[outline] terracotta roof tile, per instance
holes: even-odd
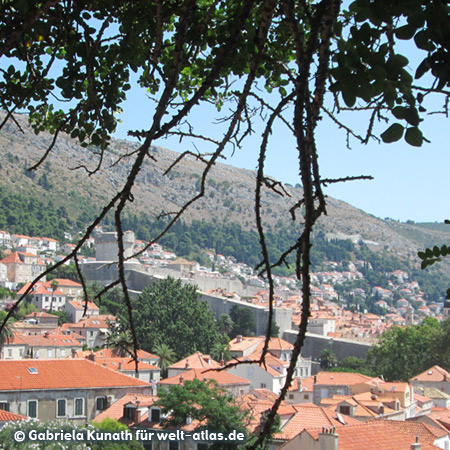
[[[171,365],[168,369],[188,369],[186,368],[193,369],[216,369],[221,367],[219,363],[212,359],[210,355],[205,355],[199,352],[197,352]]]
[[[75,388],[80,389],[98,387],[103,387],[150,386],[148,383],[126,375],[104,368],[99,365],[87,360],[69,359],[61,359],[57,360],[16,360],[0,361],[0,391],[20,390],[32,390],[65,389]]]
[[[414,377],[413,377],[411,381],[419,381],[440,382],[446,382],[450,381],[450,372],[447,371],[439,366],[436,365],[424,372]]]
[[[227,372],[223,371],[208,370],[196,369],[191,369],[180,374],[161,380],[158,384],[159,386],[172,385],[182,384],[183,381],[196,379],[205,380],[215,380],[220,386],[237,385],[250,385],[251,383],[247,380]]]

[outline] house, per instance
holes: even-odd
[[[82,349],[82,343],[81,343],[73,337],[62,334],[50,334],[48,332],[42,335],[22,335],[18,336],[21,341],[25,343],[26,348],[24,357],[29,357],[33,359],[39,359],[52,358],[56,359],[61,358],[65,358],[70,355],[73,351],[77,351]]]
[[[109,334],[109,324],[115,321],[115,316],[109,315],[98,315],[84,318],[77,323],[64,324],[64,328],[79,334],[86,339],[86,343],[89,349],[93,349],[95,347],[102,347],[106,345]]]
[[[236,375],[249,381],[254,389],[261,388],[266,388],[275,393],[279,394],[286,381],[287,368],[289,367],[289,362],[280,360],[270,353],[267,353],[265,359],[265,364],[254,363],[260,360],[261,352],[258,351],[250,355],[239,358],[237,359],[242,363],[228,369],[228,373]]]
[[[5,248],[10,248],[11,246],[11,237],[10,233],[6,231],[0,230],[0,247]]]
[[[52,311],[57,311],[62,310],[66,301],[66,295],[58,288],[54,289],[51,283],[53,282],[37,282],[27,296],[28,301],[41,310]],[[27,283],[17,293],[19,296],[25,294],[31,283]]]
[[[152,385],[152,394],[156,394],[157,388],[157,384],[160,380],[160,368],[154,365],[139,361],[137,367],[134,359],[130,357],[99,357],[95,352],[91,352],[85,356],[85,358],[98,364],[104,367],[147,382]]]
[[[82,424],[93,419],[99,413],[104,410],[116,399],[131,391],[146,394],[151,393],[151,384],[103,367],[85,359],[60,359],[58,360],[22,360],[0,361],[0,409],[7,410],[16,414],[20,414],[43,421],[48,421],[57,419],[68,420]]]
[[[64,304],[63,310],[67,312],[68,319],[72,323],[77,323],[84,317],[95,316],[99,316],[99,308],[92,302],[87,302],[75,300],[69,300]]]
[[[414,389],[421,388],[435,388],[450,395],[450,372],[444,369],[439,366],[435,365],[429,369],[424,372],[413,377],[409,382],[413,385]]]
[[[6,265],[8,281],[15,283],[23,283],[30,282],[45,271],[46,267],[45,263],[37,256],[30,253],[18,252],[13,252],[0,261],[0,263]]]
[[[211,380],[216,381],[220,388],[228,390],[234,397],[247,394],[250,390],[251,384],[248,380],[235,375],[229,372],[206,369],[190,369],[178,375],[173,376],[160,381],[158,384],[158,389],[167,387],[171,385],[182,385],[187,380],[199,379],[204,381]]]
[[[370,388],[365,384],[373,379],[372,378],[358,373],[336,372],[320,372],[313,377],[313,404],[320,405],[323,398],[330,398],[336,395],[350,395],[370,390]]]
[[[305,429],[292,439],[279,448],[283,450],[353,450],[357,449],[372,450],[436,450],[438,447],[425,441],[423,437],[414,435],[406,430],[400,430],[390,425],[389,422],[370,422],[365,424],[344,426],[337,428],[333,427],[329,428],[315,428]]]
[[[144,362],[151,365],[157,365],[158,361],[159,361],[159,357],[143,350],[139,349],[138,351],[137,349],[137,357],[138,361]],[[104,348],[95,352],[98,357],[102,357],[111,358],[116,356],[111,348]]]
[[[229,342],[231,356],[236,359],[251,355],[256,352],[262,353],[265,342],[265,337],[244,337],[239,335]],[[290,362],[292,358],[292,354],[294,347],[292,344],[280,338],[272,337],[269,341],[267,350],[272,355],[282,361]],[[311,360],[306,358],[299,356],[294,375],[296,377],[305,378],[311,376]]]
[[[143,440],[142,442],[145,449],[158,450],[199,450],[203,448],[207,449],[209,447],[189,439],[168,441],[155,439],[157,431],[172,432],[180,431],[191,434],[201,423],[195,420],[176,426],[171,426],[166,429],[161,422],[166,418],[163,414],[161,407],[155,404],[159,398],[153,395],[147,395],[132,392],[125,395],[116,401],[109,407],[95,418],[94,422],[100,423],[107,418],[114,419],[127,426],[132,429],[138,429],[143,433],[147,432],[149,433],[154,432],[150,440]]]
[[[0,358],[1,360],[6,359],[22,359],[26,357],[27,353],[27,344],[21,339],[20,334],[15,332],[13,338],[9,340],[4,343],[1,349]]]
[[[210,355],[204,355],[199,352],[197,352],[175,363],[168,367],[168,376],[169,378],[187,371],[191,369],[201,369],[205,370],[210,369],[217,369],[221,367],[219,363],[213,360]]]
[[[73,281],[69,279],[56,278],[48,283],[52,284],[53,283],[57,283],[57,288],[65,294],[67,300],[79,300],[83,298],[83,289],[81,284],[77,282]]]
[[[49,328],[54,329],[58,327],[58,316],[44,312],[35,311],[25,316],[25,321],[31,324],[37,325],[43,328]]]

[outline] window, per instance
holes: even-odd
[[[289,394],[289,399],[292,399],[290,400],[294,399],[294,394]]]
[[[12,356],[12,349],[8,349],[8,357],[11,358]]]
[[[28,403],[28,417],[33,418],[37,418],[37,407],[38,401],[36,400],[29,400]]]
[[[135,416],[136,407],[132,405],[126,405],[128,406],[124,406],[123,414],[123,418],[126,419],[130,420],[134,420]]]
[[[66,399],[58,399],[57,402],[57,417],[65,417],[66,415]]]
[[[350,406],[341,405],[339,408],[340,413],[346,415],[350,415]]]
[[[161,412],[160,409],[154,408],[155,409],[151,409],[151,422],[160,422],[161,417],[160,412]]]
[[[83,414],[83,409],[84,411],[83,405],[84,403],[83,398],[76,398],[75,401],[75,411],[74,415],[77,416],[82,416]]]
[[[0,404],[0,410],[7,411],[11,410],[9,408],[9,403],[5,401],[1,401]]]
[[[309,394],[304,394],[304,399],[307,400],[309,399]]]
[[[260,385],[261,389],[265,389],[267,387],[266,384],[267,383],[260,383]]]
[[[61,359],[62,357],[63,359],[66,355],[65,354],[65,349],[61,349],[60,352]]]
[[[53,350],[49,349],[47,351],[47,356],[48,358],[52,358],[52,351]]]
[[[106,397],[98,397],[96,400],[96,409],[100,411],[102,411],[106,409],[107,405],[107,401]]]

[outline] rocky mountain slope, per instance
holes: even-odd
[[[96,167],[98,159],[95,148],[83,149],[67,136],[61,136],[46,161],[33,175],[26,169],[38,161],[51,143],[53,137],[46,132],[36,136],[28,126],[26,116],[16,115],[16,121],[9,121],[0,132],[0,184],[17,193],[36,196],[46,201],[51,199],[57,206],[64,205],[73,216],[79,215],[78,202],[83,198],[93,205],[102,206],[125,181],[137,144],[118,140],[114,141],[103,162],[101,170],[90,176],[85,168],[92,170]],[[450,232],[439,228],[381,220],[339,200],[328,198],[328,215],[322,218],[316,229],[336,238],[362,239],[370,242],[373,248],[388,249],[399,255],[415,255],[417,250],[430,245],[448,243],[450,239]],[[134,191],[135,200],[130,208],[135,211],[144,211],[154,217],[161,213],[177,211],[182,205],[198,192],[203,164],[191,155],[186,158],[166,175],[164,173],[180,154],[164,148],[155,147],[140,173]],[[246,229],[255,228],[254,209],[255,172],[218,163],[213,167],[208,180],[206,194],[186,212],[184,219],[188,222],[197,219],[215,223],[236,222]],[[288,195],[282,196],[266,189],[263,194],[263,205],[265,225],[273,229],[290,223],[291,218],[289,210],[301,196],[301,188],[285,185]],[[126,154],[132,154],[126,158],[119,158]],[[5,113],[0,113],[1,121]]]

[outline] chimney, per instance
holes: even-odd
[[[123,364],[121,361],[119,364],[119,371],[122,371],[123,369]]]
[[[416,437],[416,442],[411,444],[411,450],[421,450],[421,444],[417,441],[419,441],[419,437],[417,435]]]
[[[136,408],[135,415],[135,423],[140,423],[141,419],[141,412],[139,408]]]
[[[242,342],[243,338],[243,336],[241,335],[237,335],[236,338],[236,342],[238,343]]]
[[[321,434],[320,432],[319,435],[320,450],[338,450],[338,436],[336,433],[336,427],[333,427],[328,429],[324,427],[323,426]]]
[[[103,363],[103,365],[106,369],[107,366],[107,363],[106,358]]]
[[[72,356],[72,358],[76,358],[77,354],[77,350],[73,348],[71,352]]]
[[[317,375],[314,375],[313,382],[315,385],[317,382]]]
[[[96,362],[96,354],[93,352],[89,354],[86,358],[91,361],[94,362]]]
[[[44,338],[49,338],[49,333],[47,330],[44,334]]]
[[[300,393],[302,389],[302,383],[301,379],[298,379],[297,384],[297,389]]]
[[[222,366],[222,368],[225,364],[225,363],[224,359],[221,359],[220,362],[220,366]]]

